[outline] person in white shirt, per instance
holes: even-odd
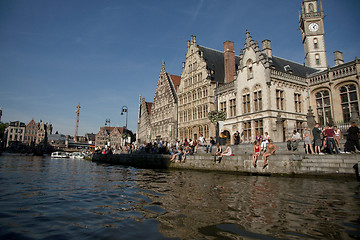
[[[296,131],[298,130],[294,130],[292,136],[291,140],[292,144],[291,144],[293,151],[296,151],[298,147],[298,144],[302,138],[301,137],[300,133],[298,132]]]
[[[200,136],[198,140],[199,140],[198,143],[195,148],[195,152],[197,152],[198,147],[200,146],[204,146],[206,147],[206,151],[208,154],[209,147],[207,143],[206,144],[206,139],[204,138],[202,134],[200,134]]]
[[[228,145],[230,144],[226,144],[226,149],[225,150],[221,155],[221,157],[226,156],[231,156],[232,154],[232,150],[230,146]]]
[[[265,134],[262,140],[261,145],[261,150],[264,154],[267,148],[268,142],[269,144],[270,136],[269,137],[268,132],[265,132]]]

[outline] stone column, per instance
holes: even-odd
[[[315,118],[313,112],[313,111],[310,105],[309,106],[307,115],[306,119],[307,117],[307,125],[310,130],[314,128],[315,124]]]
[[[280,113],[278,113],[276,120],[276,136],[277,134],[276,138],[276,142],[283,142],[284,138],[283,125],[284,120],[281,117]]]
[[[355,122],[358,127],[359,125],[359,116],[356,108],[355,105],[351,105],[351,116],[350,120],[351,122]]]

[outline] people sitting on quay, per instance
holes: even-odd
[[[180,146],[178,150],[175,150],[175,151],[171,159],[170,158],[170,162],[175,162],[173,161],[180,162],[182,160],[183,150],[181,146]],[[177,160],[174,159],[178,158],[177,159]]]
[[[264,159],[263,168],[264,168],[268,165],[267,158],[268,157],[271,155],[275,154],[275,152],[277,149],[276,145],[274,144],[272,140],[270,140],[268,146],[267,150],[263,155],[263,161]]]
[[[215,158],[215,162],[217,162],[217,159],[221,157],[222,152],[222,148],[220,144],[218,143],[216,143],[217,148],[215,153],[214,154]]]
[[[299,132],[296,131],[298,130],[293,130],[293,133],[290,139],[287,140],[287,144],[288,150],[291,150],[296,151],[298,149],[298,145],[301,140],[301,136]]]
[[[210,137],[210,145],[209,150],[211,154],[212,151],[212,149],[215,145],[216,147],[216,141],[212,138],[214,137]]]
[[[265,152],[267,148],[268,142],[269,144],[270,137],[268,133],[269,132],[265,132],[263,139],[262,137],[261,148],[261,152],[264,153],[265,153]]]
[[[309,154],[310,152],[311,150],[311,154],[315,154],[314,153],[311,140],[311,134],[308,128],[305,128],[303,134],[304,142],[305,146],[305,150],[306,154]],[[310,151],[309,150],[310,148]]]
[[[202,136],[204,135],[200,134],[200,137],[199,137],[197,145],[195,146],[195,150],[194,152],[196,153],[199,146],[202,146],[206,148],[206,152],[207,154],[209,150],[209,146],[206,141],[206,139]]]
[[[255,139],[259,144],[261,144],[263,139],[263,138],[260,133],[261,132],[259,132]]]
[[[253,156],[252,154],[253,162],[253,166],[256,167],[256,163],[257,159],[261,154],[261,149],[260,145],[258,141],[255,141],[254,144],[254,148],[253,146],[254,152]]]
[[[188,157],[191,153],[191,149],[188,145],[183,151],[182,159],[181,162],[185,162],[187,155]]]
[[[226,147],[225,152],[224,150],[221,154],[220,152],[220,156],[215,160],[219,163],[220,163],[223,157],[226,156],[234,156],[234,153],[233,155],[232,150],[230,146],[228,145],[230,144],[226,144],[225,147]]]

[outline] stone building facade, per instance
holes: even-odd
[[[160,139],[170,142],[177,140],[177,128],[178,124],[177,113],[177,105],[178,101],[177,94],[177,88],[181,82],[179,76],[171,75],[165,71],[165,65],[164,61],[163,61],[157,86],[152,104],[150,116],[151,132],[151,136],[150,138],[152,141]]]
[[[38,126],[34,120],[33,118],[26,126],[26,130],[24,139],[24,143],[26,143],[28,145],[35,144],[36,142],[38,127]]]
[[[211,136],[216,136],[215,127],[208,118],[208,112],[216,110],[215,97],[216,86],[227,81],[232,81],[234,77],[235,65],[235,55],[233,42],[227,41],[224,44],[224,52],[219,51],[202,46],[196,44],[196,36],[191,36],[191,40],[188,43],[188,47],[186,55],[186,60],[183,64],[183,68],[181,76],[182,81],[179,87],[178,94],[179,102],[178,107],[179,129],[179,138],[184,139],[198,139],[201,133],[207,140]]]
[[[327,62],[324,36],[325,32],[323,20],[324,14],[321,0],[318,5],[318,0],[303,0],[299,17],[299,22],[305,53],[305,66],[273,55],[270,40],[263,40],[261,49],[252,39],[247,30],[245,47],[240,52],[240,58],[235,80],[218,88],[219,109],[227,111],[227,118],[222,125],[222,130],[231,135],[237,130],[243,133],[242,140],[247,141],[254,141],[258,132],[262,134],[266,131],[276,141],[283,141],[294,129],[301,130],[305,127],[309,126],[308,119],[314,108],[315,120],[322,125],[329,123],[340,123],[348,122],[353,118],[359,116],[359,74],[360,66],[358,58],[345,64],[341,52],[335,50],[335,67],[328,67]],[[229,138],[232,144],[235,141]]]
[[[126,142],[124,137],[123,139],[123,128],[121,127],[101,127],[98,133],[96,134],[95,139],[95,148],[102,148],[106,146],[115,149],[120,149],[120,147],[125,146]]]
[[[335,51],[335,67],[330,67],[324,71],[314,73],[308,77],[310,88],[310,92],[311,106],[314,111],[315,119],[321,126],[327,123],[336,124],[340,126],[353,121],[358,121],[359,111],[359,92],[360,62],[357,58],[353,61],[344,63],[342,59],[342,53],[338,51]]]
[[[302,0],[299,15],[299,27],[305,55],[305,64],[293,62],[273,55],[271,41],[266,39],[262,41],[262,47],[251,38],[250,33],[246,31],[245,43],[238,56],[235,56],[234,43],[229,41],[224,42],[224,52],[197,45],[195,36],[191,36],[188,46],[181,76],[181,82],[177,90],[178,104],[177,112],[178,124],[178,139],[188,138],[197,139],[201,133],[207,139],[211,136],[216,136],[215,127],[208,119],[208,112],[215,110],[226,111],[227,119],[220,123],[220,131],[226,135],[229,143],[233,144],[234,140],[231,136],[238,130],[242,135],[242,140],[251,143],[259,132],[262,136],[266,131],[274,141],[282,142],[291,134],[294,129],[302,131],[304,127],[312,127],[315,121],[323,125],[327,123],[341,124],[359,119],[359,89],[360,63],[358,59],[344,63],[341,51],[335,51],[335,66],[329,67],[326,55],[325,40],[324,12],[321,0]],[[148,132],[145,128],[153,129],[151,125],[145,119],[150,116],[140,117],[143,131],[138,131],[142,139]],[[158,114],[156,121],[161,123],[163,116]],[[143,99],[141,113],[145,112],[145,103]]]
[[[38,144],[44,141],[47,141],[47,137],[52,134],[52,125],[44,122],[40,120],[41,121],[37,124],[38,126],[36,141],[36,144]]]
[[[240,59],[235,80],[218,88],[218,101],[220,110],[226,111],[227,115],[227,119],[223,122],[221,131],[225,131],[227,136],[231,136],[237,131],[242,132],[242,140],[246,142],[252,142],[259,132],[262,136],[266,132],[277,141],[283,141],[286,135],[294,129],[301,129],[306,119],[306,115],[308,107],[306,75],[317,71],[316,69],[310,68],[294,62],[273,56],[271,46],[270,40],[264,40],[262,43],[262,51],[247,30],[246,35],[246,41],[244,47],[240,52]],[[235,139],[228,138],[232,144]],[[277,124],[277,120],[281,120],[281,125]]]
[[[178,106],[178,102],[177,91],[181,81],[180,76],[173,75],[167,72],[165,68],[165,62],[163,61],[154,97],[153,102],[146,102],[144,97],[139,99],[139,112],[138,121],[137,142],[141,144],[147,142],[153,141],[161,139],[164,141],[173,142],[178,138],[177,132],[178,126],[178,116],[177,112]]]
[[[13,121],[15,122],[10,122],[8,127],[7,127],[5,131],[6,139],[6,147],[9,147],[10,144],[14,142],[24,142],[25,136],[26,127],[25,123],[18,121]]]
[[[151,125],[150,118],[152,103],[150,102],[146,102],[145,99],[140,97],[139,106],[138,125],[136,137],[137,137],[137,143],[143,144],[142,143],[150,142],[151,140]]]

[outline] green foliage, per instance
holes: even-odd
[[[8,123],[6,123],[0,122],[0,140],[1,140],[4,134],[5,130],[8,126]]]
[[[219,121],[223,121],[226,120],[226,112],[222,111],[212,111],[208,113],[208,118],[215,126]]]

